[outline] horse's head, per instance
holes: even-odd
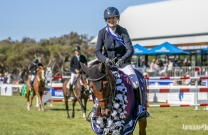
[[[109,117],[111,113],[112,107],[112,101],[114,97],[114,93],[115,83],[114,77],[110,70],[102,63],[91,65],[91,67],[87,67],[87,66],[81,63],[81,67],[85,73],[89,76],[88,80],[90,81],[89,84],[92,89],[94,95],[99,103],[99,107],[102,109],[100,111],[102,116],[104,116]]]
[[[40,79],[44,81],[45,79],[45,71],[44,73],[45,66],[40,65],[40,66],[37,67],[37,76],[41,78]]]

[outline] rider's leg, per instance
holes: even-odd
[[[35,74],[32,74],[30,79],[29,86],[32,88],[29,90],[32,90],[34,80],[35,76]]]
[[[141,106],[142,102],[141,92],[139,88],[139,82],[135,72],[131,64],[129,64],[124,66],[118,69],[122,71],[127,75],[128,75],[132,84],[133,90],[134,88],[135,97],[137,101]]]
[[[33,84],[33,83],[35,76],[33,73],[31,76],[29,85],[32,86]]]
[[[72,91],[73,91],[73,87],[75,80],[75,79],[77,75],[78,74],[72,73],[71,72],[71,77],[69,86],[69,90]]]

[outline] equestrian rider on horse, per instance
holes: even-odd
[[[98,36],[95,52],[96,57],[107,65],[112,65],[113,63],[112,59],[116,58],[115,62],[117,67],[123,72],[127,75],[128,75],[132,83],[133,89],[134,89],[136,98],[139,104],[141,104],[140,92],[139,87],[139,82],[134,70],[131,64],[131,59],[134,52],[130,38],[128,33],[127,30],[119,25],[118,24],[120,17],[119,11],[114,7],[108,7],[104,12],[104,17],[105,21],[107,24],[107,26],[103,28],[99,31]],[[104,51],[104,52],[101,51],[105,50]]]
[[[80,62],[85,63],[83,64],[87,65],[87,60],[85,56],[80,54],[80,50],[81,50],[79,46],[76,46],[74,52],[75,50],[75,55],[71,58],[70,65],[70,70],[71,74],[70,81],[68,81],[67,86],[69,89],[70,90],[67,94],[67,95],[71,95],[70,94],[73,90],[73,86],[75,82],[76,77],[77,77],[80,72],[81,66],[80,67]]]
[[[43,64],[39,63],[39,61],[36,57],[33,61],[33,62],[30,67],[29,70],[30,74],[31,72],[31,76],[30,80],[29,85],[31,87],[31,91],[33,87],[33,83],[37,72],[37,67],[42,65]]]

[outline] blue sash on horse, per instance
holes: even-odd
[[[146,100],[146,83],[145,79],[141,73],[137,70],[134,71],[139,79],[140,88],[142,95],[142,105],[139,105],[135,99],[134,93],[129,77],[123,73],[124,72],[119,71],[120,77],[126,88],[128,92],[127,93],[127,100],[128,102],[126,108],[125,106],[125,111],[128,113],[124,115],[127,117],[124,120],[125,123],[122,125],[124,125],[122,129],[120,130],[120,134],[123,135],[127,135],[133,131],[136,126],[136,124],[139,119],[141,115],[141,114],[146,116],[144,117],[148,117],[149,115],[147,111],[145,110]],[[91,126],[94,131],[97,135],[103,135],[104,131],[97,126],[96,125],[96,124],[91,121]]]

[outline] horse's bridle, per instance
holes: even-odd
[[[95,81],[99,81],[103,79],[105,77],[106,77],[108,82],[110,83],[108,83],[110,86],[110,95],[109,95],[106,97],[102,99],[98,100],[95,100],[99,103],[105,101],[109,99],[113,99],[111,101],[111,105],[105,106],[100,108],[104,109],[107,108],[108,108],[112,109],[112,105],[114,96],[114,89],[116,88],[113,88],[111,82],[110,84],[111,80],[111,79],[107,73],[104,74],[104,75],[99,78],[95,79],[91,79],[89,77],[88,80],[94,82]]]

